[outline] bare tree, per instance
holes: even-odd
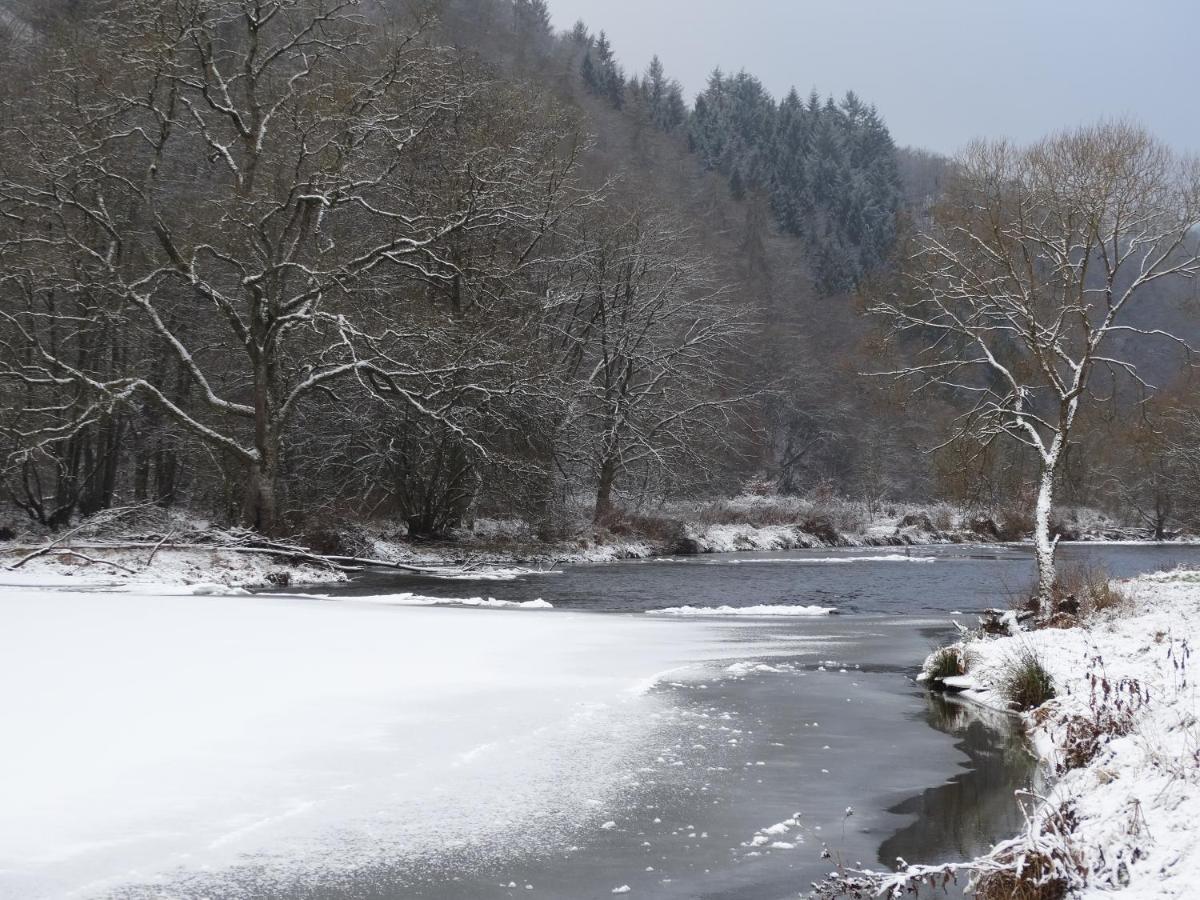
[[[1022,149],[1005,142],[974,143],[961,155],[949,193],[917,240],[907,265],[905,289],[875,304],[874,311],[890,319],[896,335],[907,336],[912,362],[888,374],[912,382],[916,390],[945,389],[968,397],[971,404],[958,423],[957,434],[973,433],[987,442],[1004,436],[1033,451],[1040,464],[1034,520],[1038,599],[1044,603],[1053,591],[1055,542],[1049,533],[1056,478],[1082,405],[1106,401],[1090,391],[1093,374],[1101,368],[1145,384],[1122,346],[1129,335],[1176,339],[1160,330],[1138,328],[1131,314],[1156,281],[1200,273],[1200,258],[1188,238],[1200,219],[1200,165],[1179,158],[1137,126],[1115,121],[1058,135]]]
[[[343,383],[398,402],[454,431],[451,410],[469,397],[484,403],[493,362],[446,337],[471,297],[474,263],[496,259],[500,232],[527,254],[552,219],[566,168],[553,127],[530,129],[503,145],[469,141],[464,116],[479,89],[454,61],[413,34],[387,35],[362,18],[360,0],[139,0],[104,7],[89,23],[98,52],[64,54],[8,133],[9,143],[28,164],[0,181],[0,208],[16,224],[6,242],[17,267],[7,275],[16,302],[0,313],[10,338],[31,352],[5,353],[2,377],[31,389],[50,387],[71,393],[51,427],[64,434],[124,406],[147,404],[243,471],[243,519],[266,531],[276,528],[285,433],[305,403]],[[46,338],[46,321],[72,332],[65,343],[75,347],[96,316],[108,316],[176,364],[185,376],[188,403],[147,367],[95,365]],[[68,318],[55,311],[63,296],[86,306]],[[466,245],[486,248],[470,259],[457,252]]]
[[[600,228],[601,233],[581,235],[582,263],[573,282],[558,292],[551,329],[554,341],[566,361],[571,402],[563,422],[564,433],[575,438],[567,443],[595,485],[595,517],[601,520],[612,508],[615,485],[622,476],[634,476],[657,488],[669,481],[704,482],[713,458],[703,450],[728,446],[737,407],[756,393],[739,389],[728,367],[739,337],[748,333],[748,325],[723,300],[707,266],[689,247],[686,236],[661,219],[636,211]]]

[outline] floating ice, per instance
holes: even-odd
[[[645,611],[650,615],[695,616],[766,616],[791,617],[822,616],[836,613],[836,608],[815,606],[775,605],[759,605],[740,607],[725,606],[713,607],[697,607],[686,605],[685,606]]]

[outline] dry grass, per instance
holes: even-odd
[[[1053,874],[1053,860],[1038,854],[1026,854],[1024,860],[1025,868],[1019,872],[1015,870],[1002,870],[986,872],[977,881],[974,888],[974,897],[978,900],[1064,900],[1069,890],[1066,880]]]
[[[998,845],[989,853],[968,862],[909,866],[892,875],[839,866],[826,880],[813,884],[813,896],[822,900],[873,900],[880,897],[935,897],[961,894],[961,890],[950,891],[951,885],[959,885],[961,876],[969,876],[968,894],[982,900],[1062,900],[1077,893],[1088,882],[1088,869],[1077,843],[1078,818],[1071,804],[1067,803],[1050,810],[1036,821],[1024,835]]]
[[[1000,686],[1000,693],[1020,711],[1028,711],[1039,707],[1057,695],[1052,680],[1033,647],[1026,646],[1008,661]]]
[[[706,525],[748,525],[752,526],[793,525],[802,521],[812,513],[812,504],[798,498],[773,497],[769,498],[758,498],[752,503],[740,503],[727,500],[719,500],[706,504],[698,510],[697,518],[700,523]]]
[[[1082,563],[1065,569],[1056,579],[1053,592],[1053,612],[1087,617],[1095,614],[1132,608],[1130,599],[1120,588],[1116,587],[1107,571],[1101,567]]]
[[[960,648],[953,646],[938,648],[932,655],[925,670],[931,680],[964,675],[967,670],[966,660]]]
[[[864,505],[856,501],[835,498],[809,497],[770,496],[718,500],[706,503],[688,513],[686,517],[693,518],[702,525],[797,526],[805,527],[810,522],[827,522],[836,532],[855,533],[864,529],[870,520]]]
[[[1100,614],[1125,611],[1133,608],[1132,600],[1112,579],[1104,568],[1086,563],[1080,563],[1063,569],[1055,579],[1050,602],[1043,609],[1035,594],[1025,590],[1008,590],[1007,607],[1019,613],[1023,622],[1029,620],[1033,628],[1069,628],[1077,626],[1081,620]],[[1004,633],[1004,629],[998,627],[993,633]]]
[[[978,871],[973,893],[977,900],[1062,900],[1087,880],[1087,872],[1075,842],[1078,819],[1072,804],[1065,803],[1050,812],[1040,824],[1040,834],[1027,844],[1011,843],[993,854],[990,865]]]
[[[598,520],[595,524],[616,536],[638,538],[665,544],[673,544],[684,538],[684,524],[680,521],[670,517],[636,513],[614,508]]]
[[[1105,670],[1102,658],[1097,655],[1090,660],[1087,678],[1089,686],[1088,714],[1074,716],[1067,722],[1063,757],[1059,769],[1082,768],[1090,763],[1111,739],[1132,734],[1139,713],[1149,701],[1149,691],[1135,678],[1110,679]]]

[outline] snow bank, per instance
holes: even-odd
[[[1050,775],[1058,777],[1033,817],[1030,835],[1049,833],[1058,841],[1055,810],[1071,809],[1064,819],[1075,823],[1065,834],[1066,851],[1079,859],[1079,868],[1067,867],[1067,879],[1080,898],[1187,898],[1195,896],[1200,880],[1200,831],[1194,826],[1200,803],[1200,724],[1195,673],[1190,670],[1190,646],[1200,631],[1200,573],[1182,571],[1142,577],[1122,585],[1133,597],[1134,609],[1112,612],[1072,629],[1046,629],[990,640],[971,640],[963,646],[970,671],[954,680],[965,696],[997,709],[1007,706],[1001,690],[1009,661],[1032,652],[1052,678],[1057,697],[1024,717],[1033,742]],[[1054,843],[1047,837],[1023,837],[1012,843],[1019,849],[1031,845]]]
[[[646,559],[654,557],[658,550],[648,542],[643,540],[622,540],[590,545],[570,551],[567,555],[569,561],[577,563],[601,563],[633,559]]]
[[[715,616],[772,616],[789,617],[822,616],[833,614],[837,612],[836,608],[813,606],[785,605],[759,605],[736,607],[724,605],[717,607],[704,607],[684,606],[645,611],[647,615],[666,616],[690,616],[694,617]]]
[[[0,589],[0,695],[5,737],[0,744],[0,896],[14,900],[103,895],[129,884],[154,883],[153,896],[184,896],[170,886],[187,879],[187,896],[240,896],[245,892],[220,880],[248,859],[260,893],[293,897],[314,872],[347,871],[460,849],[482,859],[501,850],[550,846],[612,803],[630,766],[663,741],[659,694],[638,692],[661,674],[717,653],[713,630],[704,624],[578,614],[504,615],[485,610],[447,610],[293,597],[170,596],[8,588]]]
[[[758,526],[746,524],[719,524],[705,527],[693,535],[700,552],[710,553],[761,550],[767,551],[810,548],[819,544],[814,538],[793,525],[772,525]]]
[[[65,548],[31,560],[18,570],[8,570],[7,565],[19,559],[22,554],[0,554],[0,587],[30,585],[72,587],[80,589],[128,587],[133,590],[152,590],[164,587],[216,583],[229,587],[265,587],[285,583],[318,585],[345,582],[347,575],[333,569],[311,565],[294,565],[265,554],[240,553],[208,546],[183,549],[167,548],[154,552],[153,548],[86,548],[86,555],[97,561],[91,562]]]

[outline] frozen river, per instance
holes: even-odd
[[[317,596],[208,597],[0,588],[0,690],[8,735],[0,750],[0,897],[311,898],[378,900],[530,897],[779,898],[800,894],[838,862],[873,866],[963,858],[1013,830],[1019,821],[1012,794],[1031,777],[1031,763],[1005,725],[927,695],[910,678],[928,648],[951,632],[950,619],[999,602],[1028,578],[1030,560],[1022,548],[960,548],[759,554],[565,568],[559,573],[481,584],[378,576]],[[1064,558],[1086,556],[1122,576],[1197,557],[1195,549],[1065,547]],[[481,593],[514,603],[545,598],[552,610],[413,609],[387,602],[402,591],[451,598]],[[725,607],[836,607],[837,616],[647,615],[648,611]]]

